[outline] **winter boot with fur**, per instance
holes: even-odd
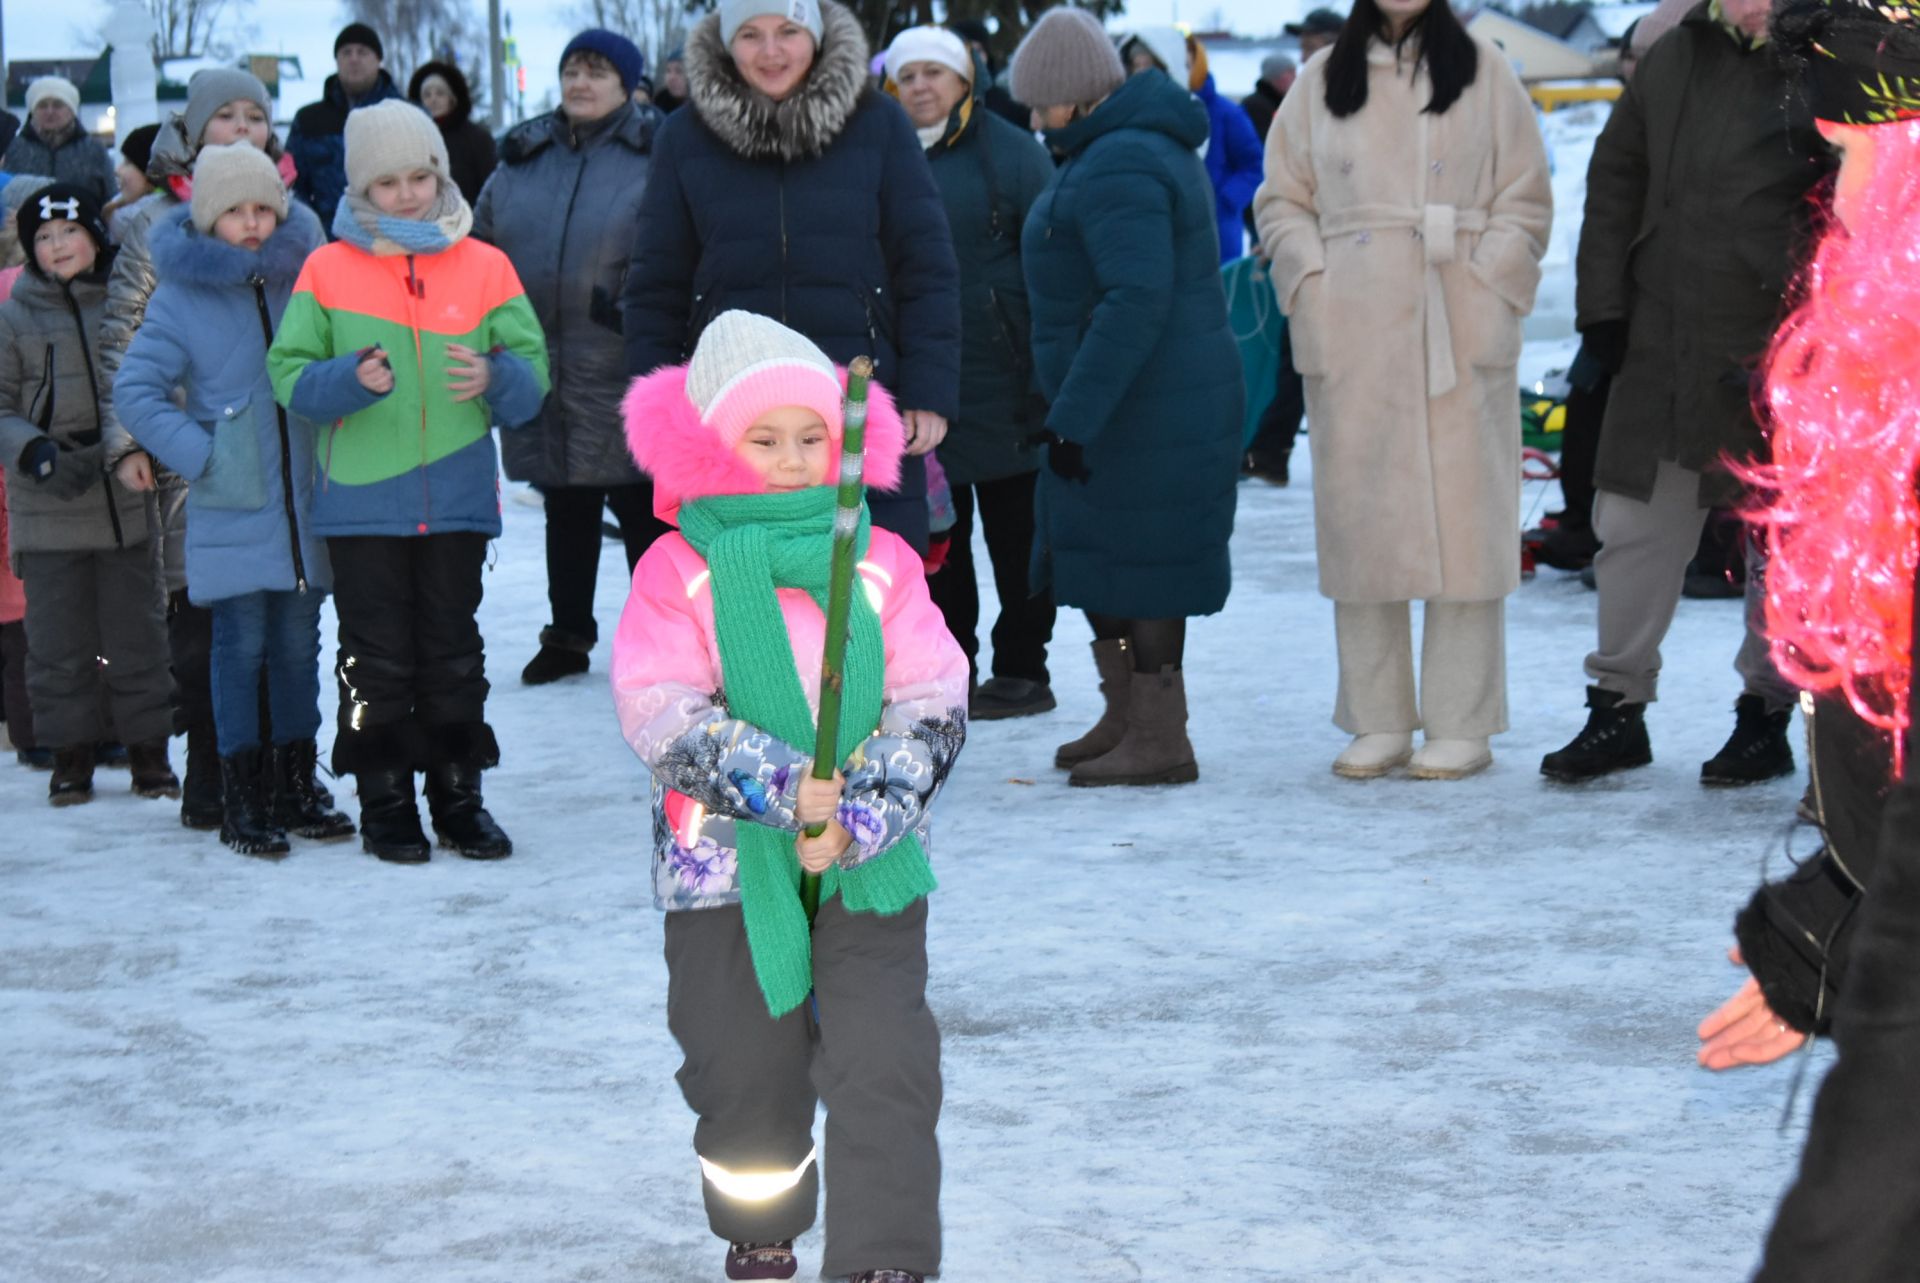
[[[171,769],[168,753],[168,739],[162,739],[129,745],[127,749],[132,790],[140,797],[176,799],[180,797],[181,789],[179,780]]]
[[[481,788],[482,771],[498,764],[499,748],[492,729],[483,723],[434,727],[431,731],[426,790],[435,835],[441,845],[467,858],[479,860],[504,859],[512,854],[512,842],[485,808]]]
[[[187,728],[185,773],[182,786],[180,815],[183,826],[199,830],[212,830],[220,828],[223,816],[222,792],[223,788],[222,770],[214,725],[207,723]]]
[[[323,801],[314,776],[317,759],[317,745],[312,739],[273,746],[269,751],[271,790],[271,820],[292,834],[311,840],[334,840],[350,836],[356,831],[353,820],[331,807],[331,797]]]
[[[93,793],[94,749],[90,743],[66,748],[55,749],[53,753],[53,774],[49,784],[49,799],[52,806],[60,807],[85,803],[92,800]]]
[[[593,646],[593,641],[551,626],[542,629],[539,637],[540,649],[523,670],[522,683],[530,686],[547,684],[565,677],[587,673],[590,665],[589,656]]]
[[[925,1276],[912,1271],[893,1269],[881,1269],[861,1272],[850,1276],[849,1283],[925,1283]]]
[[[271,820],[268,801],[268,764],[265,751],[255,746],[221,758],[223,818],[220,830],[221,842],[239,854],[278,860],[291,850],[285,831]]]
[[[1406,764],[1413,755],[1411,732],[1357,734],[1333,762],[1332,769],[1335,774],[1347,779],[1368,779],[1379,778]]]
[[[1790,774],[1795,770],[1795,762],[1788,735],[1792,707],[1769,713],[1761,696],[1744,694],[1735,702],[1736,726],[1730,738],[1718,753],[1701,766],[1701,783],[1708,786],[1739,786],[1761,782]]]
[[[1139,786],[1195,782],[1198,778],[1197,762],[1186,732],[1187,710],[1183,673],[1168,664],[1156,674],[1131,673],[1124,735],[1112,751],[1074,766],[1068,782],[1074,787]]]
[[[794,1278],[797,1272],[797,1266],[792,1239],[774,1243],[730,1243],[725,1267],[726,1277],[730,1280],[773,1280]]]
[[[1069,769],[1107,753],[1117,746],[1126,732],[1132,673],[1132,653],[1126,639],[1093,641],[1092,650],[1105,707],[1101,717],[1087,734],[1058,748],[1055,757],[1056,769]]]
[[[1410,778],[1432,780],[1459,780],[1478,773],[1490,767],[1493,761],[1488,738],[1481,737],[1460,739],[1428,738],[1410,760],[1408,772]]]
[[[1588,721],[1582,731],[1565,747],[1542,758],[1541,774],[1561,782],[1578,783],[1617,771],[1649,765],[1653,759],[1644,720],[1645,704],[1623,702],[1621,694],[1589,685],[1587,692]]]
[[[426,863],[430,857],[430,847],[419,818],[412,765],[367,766],[356,772],[360,806],[359,826],[364,850],[386,862],[407,864]]]

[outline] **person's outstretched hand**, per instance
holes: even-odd
[[[1697,1032],[1702,1043],[1696,1057],[1701,1066],[1718,1072],[1743,1065],[1763,1065],[1779,1060],[1804,1044],[1807,1036],[1780,1019],[1767,1004],[1757,980],[1749,975],[1740,989],[1701,1023]],[[1729,959],[1736,967],[1745,965],[1738,948],[1729,951]]]

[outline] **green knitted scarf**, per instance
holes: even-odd
[[[822,486],[787,493],[703,498],[683,504],[678,515],[682,536],[708,562],[724,691],[730,713],[798,747],[811,748],[817,728],[804,691],[775,589],[802,588],[826,610],[836,493],[834,487]],[[744,820],[738,823],[738,882],[751,957],[770,1013],[777,1018],[804,1001],[812,987],[810,928],[798,896],[801,874],[792,833]],[[822,902],[837,894],[848,911],[896,914],[935,888],[934,877],[918,840],[910,833],[888,851],[854,869],[830,868],[822,878]],[[879,617],[856,583],[851,601],[838,755],[844,764],[878,726],[882,711],[885,655]],[[862,505],[856,547],[864,557],[870,540],[870,516]]]

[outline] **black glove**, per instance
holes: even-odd
[[[1628,325],[1625,319],[1596,321],[1581,330],[1583,350],[1610,375],[1617,375],[1623,367],[1628,348]]]
[[[18,463],[18,471],[35,482],[44,482],[52,476],[56,469],[60,452],[55,442],[50,437],[42,436],[33,441],[23,450]]]
[[[103,446],[96,444],[58,453],[58,463],[48,476],[39,483],[44,493],[52,497],[65,500],[74,499],[86,493],[103,479]]]
[[[1050,471],[1064,480],[1086,483],[1092,475],[1085,465],[1083,447],[1049,432],[1047,436],[1047,461]]]

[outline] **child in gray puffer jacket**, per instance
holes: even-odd
[[[19,236],[29,255],[27,266],[0,312],[0,456],[10,469],[7,501],[13,565],[26,587],[27,680],[37,738],[55,750],[50,799],[56,806],[91,800],[95,743],[109,738],[100,695],[103,683],[114,729],[128,745],[134,791],[145,797],[176,797],[179,785],[168,764],[166,741],[171,727],[170,682],[161,589],[147,548],[147,500],[105,474],[102,457],[97,342],[111,257],[97,199],[84,188],[56,183],[28,200],[18,216]]]

